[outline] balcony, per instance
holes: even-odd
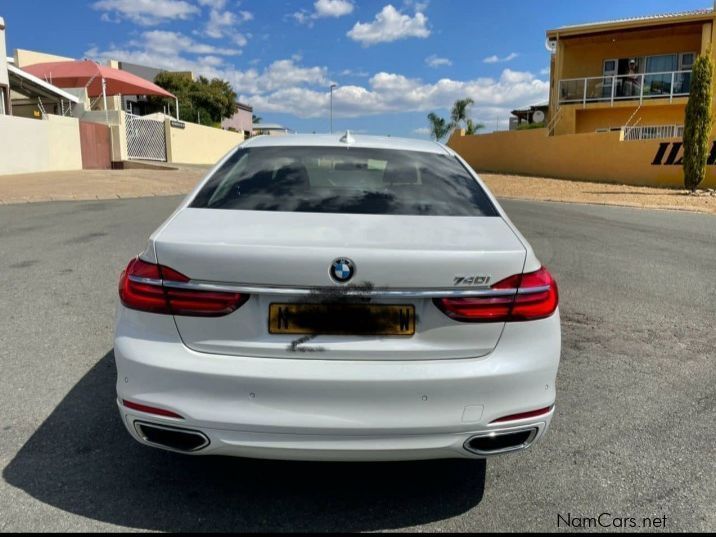
[[[560,104],[611,103],[622,101],[637,101],[642,102],[648,99],[667,99],[671,102],[674,97],[688,97],[690,90],[691,70],[606,76],[561,80],[559,84]]]
[[[634,141],[667,138],[683,138],[684,125],[645,125],[643,126],[625,126],[621,128],[624,141]]]

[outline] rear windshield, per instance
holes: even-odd
[[[343,147],[264,147],[238,149],[215,173],[191,203],[190,207],[243,210],[356,214],[461,216],[497,216],[497,212],[481,187],[455,157],[423,152]]]

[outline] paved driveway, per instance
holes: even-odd
[[[527,202],[504,202],[507,210],[558,279],[561,291],[564,341],[556,419],[545,441],[526,452],[487,461],[448,461],[390,464],[317,464],[185,457],[142,447],[129,440],[114,407],[112,333],[117,275],[130,256],[141,250],[146,236],[178,204],[178,197],[0,206],[0,530],[86,530],[133,529],[182,531],[201,530],[324,530],[341,531],[416,528],[428,530],[556,530],[558,518],[609,515],[603,522],[619,517],[666,517],[667,530],[716,530],[716,470],[713,463],[716,438],[716,217],[705,215]]]

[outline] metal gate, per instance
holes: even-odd
[[[128,159],[134,159],[166,161],[166,138],[164,121],[145,118],[132,114],[126,113],[126,128],[128,155]]]

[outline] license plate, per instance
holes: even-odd
[[[391,336],[412,336],[415,332],[415,307],[411,305],[357,304],[308,304],[295,303],[291,304],[269,304],[269,333],[274,334],[319,335],[368,335]]]

